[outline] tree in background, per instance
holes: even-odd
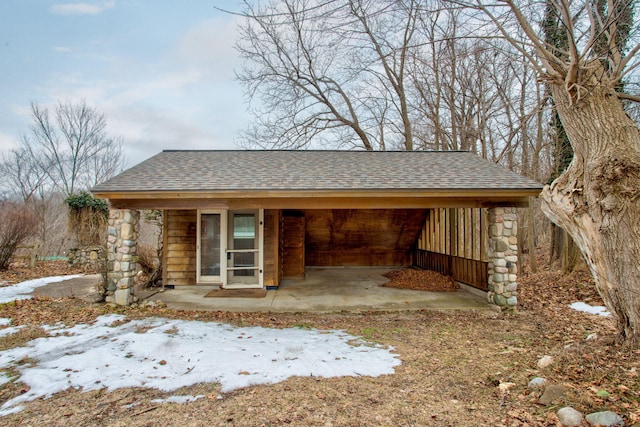
[[[503,163],[517,172],[529,174],[531,161],[520,163],[519,154],[524,149],[533,160],[539,157],[534,150],[522,146],[528,139],[520,136],[537,130],[539,104],[534,71],[521,61],[513,61],[520,54],[503,40],[478,36],[472,29],[478,18],[466,16],[444,0],[423,1],[409,0],[339,0],[328,2],[317,0],[246,1],[237,49],[245,60],[238,76],[250,99],[254,120],[243,139],[246,145],[272,149],[327,148],[378,150],[403,150],[458,149],[471,151],[491,160]]]
[[[551,111],[549,127],[552,146],[553,167],[551,175],[546,183],[549,184],[564,172],[571,162],[574,153],[557,111],[548,85],[546,85]],[[549,257],[549,262],[559,261],[562,269],[566,273],[571,272],[579,262],[580,257],[579,250],[571,238],[563,228],[551,223],[551,239]],[[558,55],[567,55],[569,43],[566,30],[562,25],[556,3],[552,0],[547,0],[542,28],[544,32],[546,43],[555,48]]]
[[[320,141],[327,143],[336,134],[344,147],[357,147],[371,150],[402,147],[406,149],[413,149],[409,100],[407,94],[407,64],[414,41],[419,2],[412,0],[402,2],[390,1],[373,2],[360,0],[329,2],[310,2],[298,0],[284,0],[263,5],[246,2],[245,23],[240,27],[241,38],[237,48],[248,63],[237,75],[252,99],[261,101],[255,112],[255,125],[246,133],[246,139],[264,147],[301,148]]]
[[[106,132],[106,118],[84,102],[76,103],[58,103],[53,112],[34,103],[31,106],[32,123],[27,132],[21,135],[19,145],[3,155],[0,160],[0,184],[8,196],[15,200],[21,200],[38,217],[37,234],[43,254],[57,255],[72,243],[67,237],[66,232],[68,211],[64,203],[65,198],[99,183],[120,172],[124,163],[121,140],[108,136]]]
[[[106,133],[106,118],[83,101],[77,104],[67,103],[58,103],[52,118],[48,109],[42,108],[36,103],[31,103],[31,112],[33,123],[28,132],[22,136],[22,149],[27,153],[31,153],[34,160],[48,176],[50,184],[67,196],[82,189],[86,189],[114,175],[120,170],[122,163],[122,140],[110,138]]]

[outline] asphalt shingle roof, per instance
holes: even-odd
[[[443,152],[413,151],[409,152],[325,151],[262,151],[254,150],[194,151],[181,151],[167,150],[156,155],[92,189],[98,193],[177,191],[276,190],[425,190],[530,190],[543,188],[540,184],[517,174],[468,152],[453,151]]]

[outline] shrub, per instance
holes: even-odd
[[[37,227],[37,220],[30,210],[24,205],[8,202],[0,202],[0,271],[8,269],[12,259],[19,245],[36,233]]]
[[[70,211],[69,220],[69,228],[75,233],[79,245],[83,246],[98,245],[102,244],[108,218],[108,206],[106,201],[94,198],[90,193],[83,191],[79,193],[71,195],[64,200]]]
[[[157,281],[162,278],[162,269],[161,258],[157,250],[152,247],[152,246],[139,243],[137,253],[138,260],[137,262],[141,269],[138,279],[143,288],[155,286]]]

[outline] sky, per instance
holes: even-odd
[[[128,166],[138,163],[164,149],[234,149],[239,131],[246,128],[249,120],[243,89],[233,77],[241,62],[234,48],[239,17],[218,11],[215,7],[237,12],[241,7],[241,0],[192,0],[185,2],[170,0],[86,0],[82,2],[45,0],[0,0],[0,154],[16,145],[20,134],[26,132],[31,122],[29,112],[31,102],[53,109],[58,102],[85,102],[106,116],[108,135],[123,138]]]

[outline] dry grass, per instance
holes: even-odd
[[[87,392],[70,390],[26,404],[23,412],[0,419],[4,425],[93,426],[264,426],[283,425],[308,426],[555,426],[555,412],[560,405],[570,405],[584,412],[610,409],[623,415],[629,424],[640,421],[638,372],[640,368],[637,350],[612,345],[613,323],[610,319],[573,311],[566,306],[577,299],[599,302],[588,277],[578,274],[566,279],[555,273],[544,272],[523,279],[520,284],[521,309],[516,315],[470,312],[426,312],[303,314],[253,314],[173,311],[166,309],[116,309],[101,305],[84,305],[76,300],[36,300],[2,307],[0,317],[11,317],[15,324],[67,323],[88,322],[109,311],[123,312],[131,318],[155,316],[216,321],[279,328],[301,325],[325,329],[336,328],[394,348],[402,361],[395,374],[376,378],[364,377],[331,378],[297,377],[277,384],[254,386],[221,395],[217,384],[200,384],[168,394],[157,390],[139,389]],[[553,382],[567,384],[571,391],[565,401],[545,406],[538,403],[539,394],[528,390],[525,385],[535,376],[543,376]],[[207,398],[183,405],[154,403],[150,400],[178,394],[203,395]],[[543,355],[552,355],[557,361],[546,369],[537,369],[536,362]],[[14,384],[2,392],[0,398],[5,400],[24,390]],[[506,392],[501,391],[499,384],[508,382],[516,384]]]

